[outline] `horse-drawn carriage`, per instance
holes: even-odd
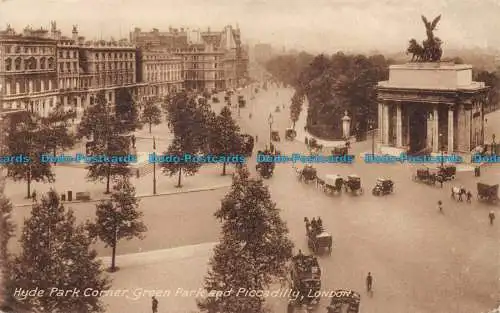
[[[387,178],[378,178],[375,186],[372,191],[372,194],[376,196],[386,195],[392,193],[394,190],[394,185],[393,181]]]
[[[491,185],[486,184],[482,183],[477,183],[477,187],[478,197],[479,200],[484,200],[490,202],[495,202],[499,200],[498,194],[499,184]]]
[[[299,181],[302,181],[306,183],[309,183],[316,180],[317,178],[317,170],[311,165],[305,165],[304,167],[297,172]]]
[[[348,153],[348,147],[346,146],[337,146],[335,147],[334,147],[332,151],[331,150],[332,155],[337,155],[341,156],[349,154]]]
[[[272,177],[274,170],[275,166],[275,162],[271,161],[267,162],[261,162],[257,163],[256,167],[256,171],[260,174],[260,176],[266,179],[268,179]],[[267,156],[273,156],[273,154],[268,150],[264,151],[258,151],[258,154],[261,154]]]
[[[436,174],[440,176],[445,180],[443,181],[447,181],[455,179],[456,173],[456,166],[452,165],[445,165],[443,166],[439,166],[438,169],[438,174]]]
[[[319,305],[321,284],[321,271],[317,257],[310,255],[303,255],[300,251],[299,254],[293,257],[292,258],[290,269],[290,275],[288,276],[290,287],[292,291],[290,295],[288,306],[288,312],[293,312],[295,306],[310,305]]]
[[[279,131],[275,130],[271,131],[271,140],[273,141],[280,142],[280,138]]]
[[[330,304],[327,308],[327,313],[341,313],[345,312],[350,313],[358,313],[359,311],[361,297],[359,293],[351,290],[335,290],[331,295],[331,300]]]
[[[213,96],[212,98],[212,102],[217,103],[221,102],[220,101],[218,97],[217,96]]]
[[[361,194],[363,193],[363,189],[361,185],[361,178],[356,175],[352,174],[347,176],[347,180],[344,183],[344,187],[346,192],[350,192],[354,194]]]
[[[310,138],[308,142],[308,147],[312,150],[318,151],[322,151],[323,147],[323,145],[318,143],[318,141],[314,138]]]
[[[426,184],[435,185],[436,182],[439,182],[444,181],[444,177],[440,174],[441,172],[442,171],[437,172],[430,169],[426,167],[427,168],[421,168],[417,169],[416,174],[413,175],[412,179],[415,181],[420,181],[426,183]]]
[[[280,106],[276,106],[275,111],[276,113],[277,111],[277,113],[281,111]]]
[[[308,246],[314,253],[318,253],[326,248],[330,254],[332,249],[333,243],[332,236],[324,230],[322,224],[321,219],[316,220],[312,218],[311,222],[306,216],[304,220],[306,228],[306,233],[308,241]]]
[[[286,140],[290,140],[290,141],[294,140],[297,135],[296,131],[292,128],[287,128],[285,132],[285,136]]]
[[[340,175],[336,174],[329,174],[325,176],[325,178],[324,189],[325,193],[332,194],[337,193],[341,193],[343,185],[344,185],[344,180]]]

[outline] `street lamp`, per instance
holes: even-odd
[[[374,122],[373,120],[369,120],[369,127],[372,137],[372,156],[374,155],[375,149],[375,137],[374,126]]]
[[[153,161],[153,194],[155,195],[157,194],[156,187],[156,145],[155,138],[153,135],[153,152],[155,156],[155,159]]]
[[[268,118],[269,126],[269,134],[270,144],[272,141],[272,126],[274,121],[272,113],[270,113]]]

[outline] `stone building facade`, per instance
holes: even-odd
[[[389,80],[378,84],[378,98],[379,106],[378,110],[379,139],[382,152],[396,149],[400,152],[430,152],[437,153],[441,151],[453,152],[470,153],[472,149],[484,143],[484,112],[483,108],[487,100],[488,88],[484,83],[472,81],[472,66],[446,63],[410,63],[410,64],[390,66]]]
[[[155,28],[150,32],[143,32],[137,28],[130,35],[131,42],[135,43],[140,49],[160,48],[168,50],[171,54],[182,57],[184,88],[200,91],[206,91],[234,88],[245,83],[248,73],[248,56],[241,43],[241,37],[239,28],[234,29],[230,26],[226,26],[222,31],[206,31],[170,28],[168,32],[161,32]]]
[[[50,38],[48,31],[43,29],[37,29],[25,28],[22,34],[17,34],[9,25],[5,31],[0,32],[0,110],[13,110],[18,109],[34,111],[45,117],[52,107],[56,105],[58,95],[56,61],[56,56],[57,42]]]
[[[137,49],[137,81],[140,82],[145,83],[143,94],[142,96],[147,99],[151,99],[157,97],[164,97],[173,92],[183,90],[183,79],[182,74],[183,62],[182,57],[173,55],[166,49],[146,49]]]

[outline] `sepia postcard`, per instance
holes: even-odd
[[[239,0],[1,0],[0,5],[0,313],[304,313],[500,313],[500,208],[500,138],[500,14],[500,0]]]

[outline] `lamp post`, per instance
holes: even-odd
[[[274,121],[272,113],[270,113],[268,118],[269,126],[269,134],[270,144],[272,141],[272,126]]]
[[[155,195],[157,194],[156,187],[156,145],[155,138],[153,135],[153,152],[155,156],[155,159],[153,161],[153,194]]]
[[[369,120],[369,128],[371,132],[372,142],[372,156],[374,155],[375,149],[375,138],[374,133],[375,135],[374,128],[374,124],[373,120]]]

